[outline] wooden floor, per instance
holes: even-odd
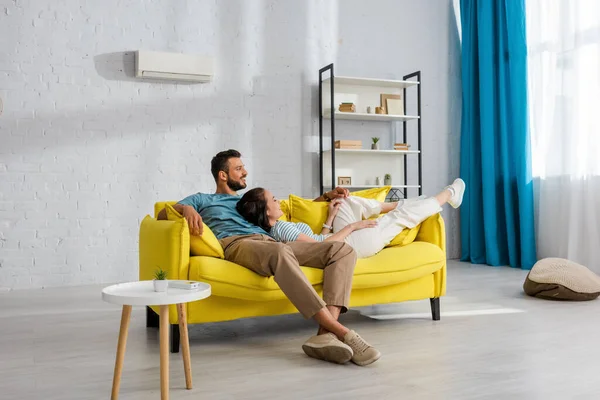
[[[374,320],[354,310],[343,317],[343,322],[356,330],[384,354],[379,361],[366,368],[350,364],[339,366],[311,359],[302,354],[301,343],[316,330],[313,325],[299,316],[272,317],[190,327],[190,333],[194,390],[186,391],[180,354],[171,355],[171,399],[526,399],[600,399],[600,300],[584,303],[551,302],[524,297],[521,287],[526,272],[507,268],[497,268],[450,262],[447,298],[442,299],[442,321],[434,322],[427,316],[429,301],[363,310],[372,314],[396,314],[399,318]],[[10,292],[0,294],[0,399],[78,399],[108,399],[110,394],[120,315],[120,308],[102,302],[98,286]],[[121,399],[156,399],[160,398],[158,330],[145,328],[144,308],[133,309],[121,386]]]

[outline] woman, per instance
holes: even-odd
[[[421,197],[388,203],[353,196],[331,201],[328,207],[328,217],[320,234],[315,234],[307,224],[282,221],[278,220],[283,214],[277,199],[266,189],[256,188],[245,193],[236,206],[239,213],[248,221],[263,228],[276,240],[282,242],[301,241],[310,242],[333,241],[344,241],[355,249],[359,258],[365,258],[375,255],[387,245],[405,228],[413,228],[431,216],[440,212],[443,205],[448,203],[456,209],[461,205],[465,188],[465,182],[459,178],[434,197]],[[365,219],[382,213],[386,213],[375,220]]]

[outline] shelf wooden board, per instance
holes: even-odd
[[[336,154],[340,153],[353,154],[358,154],[381,155],[394,155],[399,156],[409,154],[417,154],[421,152],[418,150],[382,150],[360,149],[335,149]],[[330,153],[332,150],[324,150],[323,153]]]
[[[339,112],[335,112],[335,119],[344,120],[351,120],[374,121],[401,121],[419,119],[419,116],[401,115],[375,114],[361,113]],[[331,113],[327,111],[323,113],[323,118],[327,119],[331,119]]]
[[[361,78],[357,77],[335,76],[334,79],[334,85],[346,85],[369,86],[378,87],[401,88],[401,89],[417,85],[421,82],[416,81],[412,81],[394,80],[383,79]],[[329,84],[332,78],[328,78],[323,80],[323,84]]]
[[[420,188],[420,185],[337,185],[338,187],[351,189],[356,188],[356,189],[373,188],[378,188],[386,186],[390,186],[393,188]]]

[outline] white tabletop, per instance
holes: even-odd
[[[206,298],[211,295],[211,287],[209,284],[200,282],[200,288],[193,290],[182,289],[169,287],[166,292],[158,292],[154,291],[153,281],[138,281],[118,284],[106,287],[102,291],[102,299],[107,302],[120,305],[168,305],[173,304],[186,303]]]

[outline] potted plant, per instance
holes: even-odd
[[[384,185],[389,186],[392,184],[391,174],[385,174],[384,177]]]
[[[159,267],[155,272],[154,276],[155,278],[153,282],[155,292],[164,292],[167,290],[168,284],[167,275],[167,271],[163,270]]]
[[[372,144],[371,149],[376,150],[380,149],[378,143],[380,139],[379,137],[372,137]]]

